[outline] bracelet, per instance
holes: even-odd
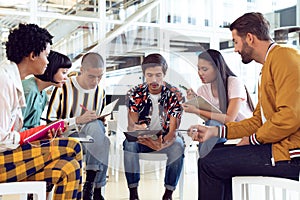
[[[218,132],[218,137],[221,138],[221,133],[222,129],[221,131],[221,126],[219,125],[217,126]]]

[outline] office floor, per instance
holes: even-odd
[[[145,169],[145,173],[141,175],[141,180],[139,184],[140,185],[138,189],[140,200],[161,200],[164,192],[164,169],[161,169],[159,178],[157,180],[155,172]],[[125,177],[124,172],[120,172],[119,175],[118,181],[115,180],[115,176],[113,175],[111,170],[109,170],[109,175],[107,184],[105,190],[105,199],[110,200],[125,200],[129,198],[129,193]],[[184,180],[183,200],[197,200],[197,174],[194,167],[194,169],[188,168],[190,169],[185,169]],[[173,200],[179,199],[179,189],[178,186],[173,195]],[[145,163],[145,166],[152,168],[151,163]],[[194,165],[197,163],[193,162],[192,164]]]

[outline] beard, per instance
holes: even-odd
[[[241,52],[240,53],[242,60],[243,63],[246,64],[250,63],[253,59],[251,56],[253,52],[253,48],[249,47],[249,46],[245,41],[243,44],[243,48]]]

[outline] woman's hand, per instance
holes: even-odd
[[[197,95],[193,90],[191,87],[190,89],[186,90],[187,95],[186,96],[188,100],[189,100],[197,96]]]
[[[199,110],[200,109],[196,108],[196,106],[184,103],[182,105],[184,111],[190,113],[199,114]]]
[[[44,138],[42,139],[51,139],[59,137],[61,137],[63,133],[63,128],[58,128],[57,130],[53,129],[48,131],[48,135]]]

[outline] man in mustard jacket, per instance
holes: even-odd
[[[205,143],[209,139],[216,137],[231,139],[238,138],[242,138],[241,142],[234,146],[228,147],[214,148],[207,156],[200,159],[198,163],[199,200],[215,200],[232,199],[231,184],[232,177],[237,176],[247,176],[255,175],[280,177],[299,180],[300,162],[300,54],[297,50],[290,47],[279,45],[273,42],[269,34],[269,22],[265,19],[261,13],[247,13],[237,19],[229,26],[232,33],[235,51],[241,55],[243,63],[247,64],[253,60],[262,64],[261,74],[259,84],[258,103],[252,117],[239,122],[232,122],[228,123],[223,126],[213,127],[206,127],[198,125],[194,125],[190,127],[189,135],[195,140]]]

